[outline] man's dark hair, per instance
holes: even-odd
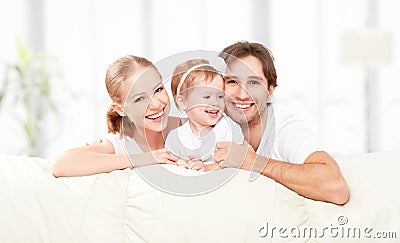
[[[223,58],[228,65],[230,61],[232,61],[237,58],[241,58],[249,56],[253,56],[257,58],[261,61],[264,75],[267,79],[268,83],[268,87],[272,86],[275,87],[277,86],[277,81],[276,83],[277,77],[276,70],[274,64],[274,59],[270,50],[263,45],[259,43],[252,43],[245,41],[239,41],[223,49],[223,50],[219,55],[219,57]]]

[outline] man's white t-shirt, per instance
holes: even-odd
[[[262,137],[260,145],[256,151],[258,155],[280,161],[296,164],[303,164],[308,156],[319,149],[316,143],[316,140],[311,129],[306,126],[305,122],[298,117],[294,115],[285,114],[274,108],[272,104],[267,105],[268,115],[266,128]]]
[[[201,159],[206,164],[214,163],[213,154],[216,149],[216,143],[221,141],[234,142],[242,144],[244,139],[239,125],[235,123],[228,117],[224,114],[207,135],[201,137],[194,134],[190,126],[189,121],[186,122],[181,126],[171,131],[167,137],[165,144],[166,149],[175,156],[185,159],[192,157]]]

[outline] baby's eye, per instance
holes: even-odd
[[[219,99],[223,99],[224,97],[224,95],[219,95],[218,97]]]
[[[207,96],[203,96],[204,99],[209,99],[210,97],[208,94]]]

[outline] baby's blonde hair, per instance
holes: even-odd
[[[180,64],[176,66],[174,70],[173,75],[171,82],[171,88],[172,94],[174,98],[178,95],[183,93],[186,90],[196,85],[200,81],[195,78],[200,76],[198,75],[202,75],[203,79],[201,80],[205,83],[209,83],[217,76],[223,76],[216,69],[211,66],[208,60],[204,59],[192,59]],[[207,65],[201,66],[195,69],[189,73],[185,73],[190,69],[200,64],[209,64]],[[185,74],[186,76],[185,80],[181,80]],[[178,87],[181,81],[181,85],[179,92]],[[178,105],[175,99],[175,105]]]

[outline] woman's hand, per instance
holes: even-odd
[[[177,165],[178,158],[172,155],[164,148],[147,152],[140,154],[129,155],[133,167],[139,167],[148,165],[159,164],[170,164]]]
[[[171,164],[176,165],[178,158],[169,153],[164,147],[163,149],[162,149],[151,151],[156,160],[159,164]]]

